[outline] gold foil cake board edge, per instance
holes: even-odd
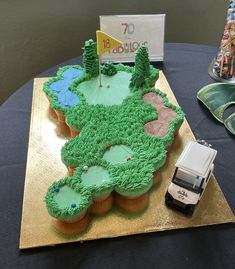
[[[163,179],[160,186],[150,191],[149,208],[137,218],[129,218],[124,214],[115,209],[103,217],[92,217],[87,232],[69,238],[58,234],[53,229],[51,223],[51,218],[47,212],[44,201],[44,197],[48,187],[52,182],[66,176],[67,170],[60,159],[60,150],[67,139],[59,136],[56,132],[56,125],[48,116],[48,102],[45,95],[42,90],[42,85],[49,78],[36,78],[34,82],[31,119],[29,137],[27,162],[21,225],[20,245],[20,249],[48,246],[71,242],[79,242],[104,238],[108,238],[168,230],[188,228],[219,224],[234,222],[235,218],[216,180],[210,180],[208,188],[198,207],[190,219],[177,212],[166,208],[164,202],[164,195],[174,170],[174,164],[187,141],[194,138],[193,134],[186,119],[181,127],[177,138],[170,153],[169,160],[161,172]],[[160,71],[160,77],[156,84],[156,88],[166,92],[168,97],[173,103],[178,104],[163,73]],[[125,230],[119,228],[125,226]]]

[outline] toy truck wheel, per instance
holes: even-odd
[[[186,206],[186,212],[188,215],[192,215],[194,211],[196,205],[195,205],[190,204]]]
[[[165,203],[167,206],[171,206],[172,205],[173,197],[167,192],[165,195]]]

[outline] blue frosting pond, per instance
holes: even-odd
[[[84,73],[83,71],[72,67],[64,71],[61,79],[54,82],[49,86],[49,88],[57,97],[57,104],[62,107],[65,108],[69,108],[73,107],[79,103],[79,97],[71,91],[70,90],[69,88],[74,80],[79,79]]]

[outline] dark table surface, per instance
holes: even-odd
[[[0,219],[0,268],[112,268],[235,268],[235,233],[234,224],[226,224],[207,227],[161,232],[85,242],[65,244],[58,246],[19,251],[19,242],[21,218],[29,129],[32,95],[33,79],[15,92],[0,108],[0,176],[0,211],[2,215]],[[218,152],[215,164],[215,176],[230,206],[234,213],[235,207],[235,137],[227,131],[223,125],[216,121],[203,105],[197,101],[196,95],[198,90],[207,84],[215,82],[209,77],[207,70],[210,63],[217,52],[217,48],[203,45],[183,44],[165,44],[165,63],[161,66],[180,105],[186,113],[186,117],[196,138],[208,140]],[[59,66],[81,63],[81,57],[77,57],[52,68],[42,73],[37,77],[54,76]]]

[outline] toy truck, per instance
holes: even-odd
[[[165,195],[165,202],[167,206],[175,208],[187,214],[192,214],[196,206],[199,202],[205,190],[213,171],[214,167],[213,162],[216,156],[217,151],[211,148],[209,144],[205,143],[205,141],[199,141],[205,144],[201,144],[197,142],[191,141],[188,142],[176,163],[176,168],[171,182]]]

